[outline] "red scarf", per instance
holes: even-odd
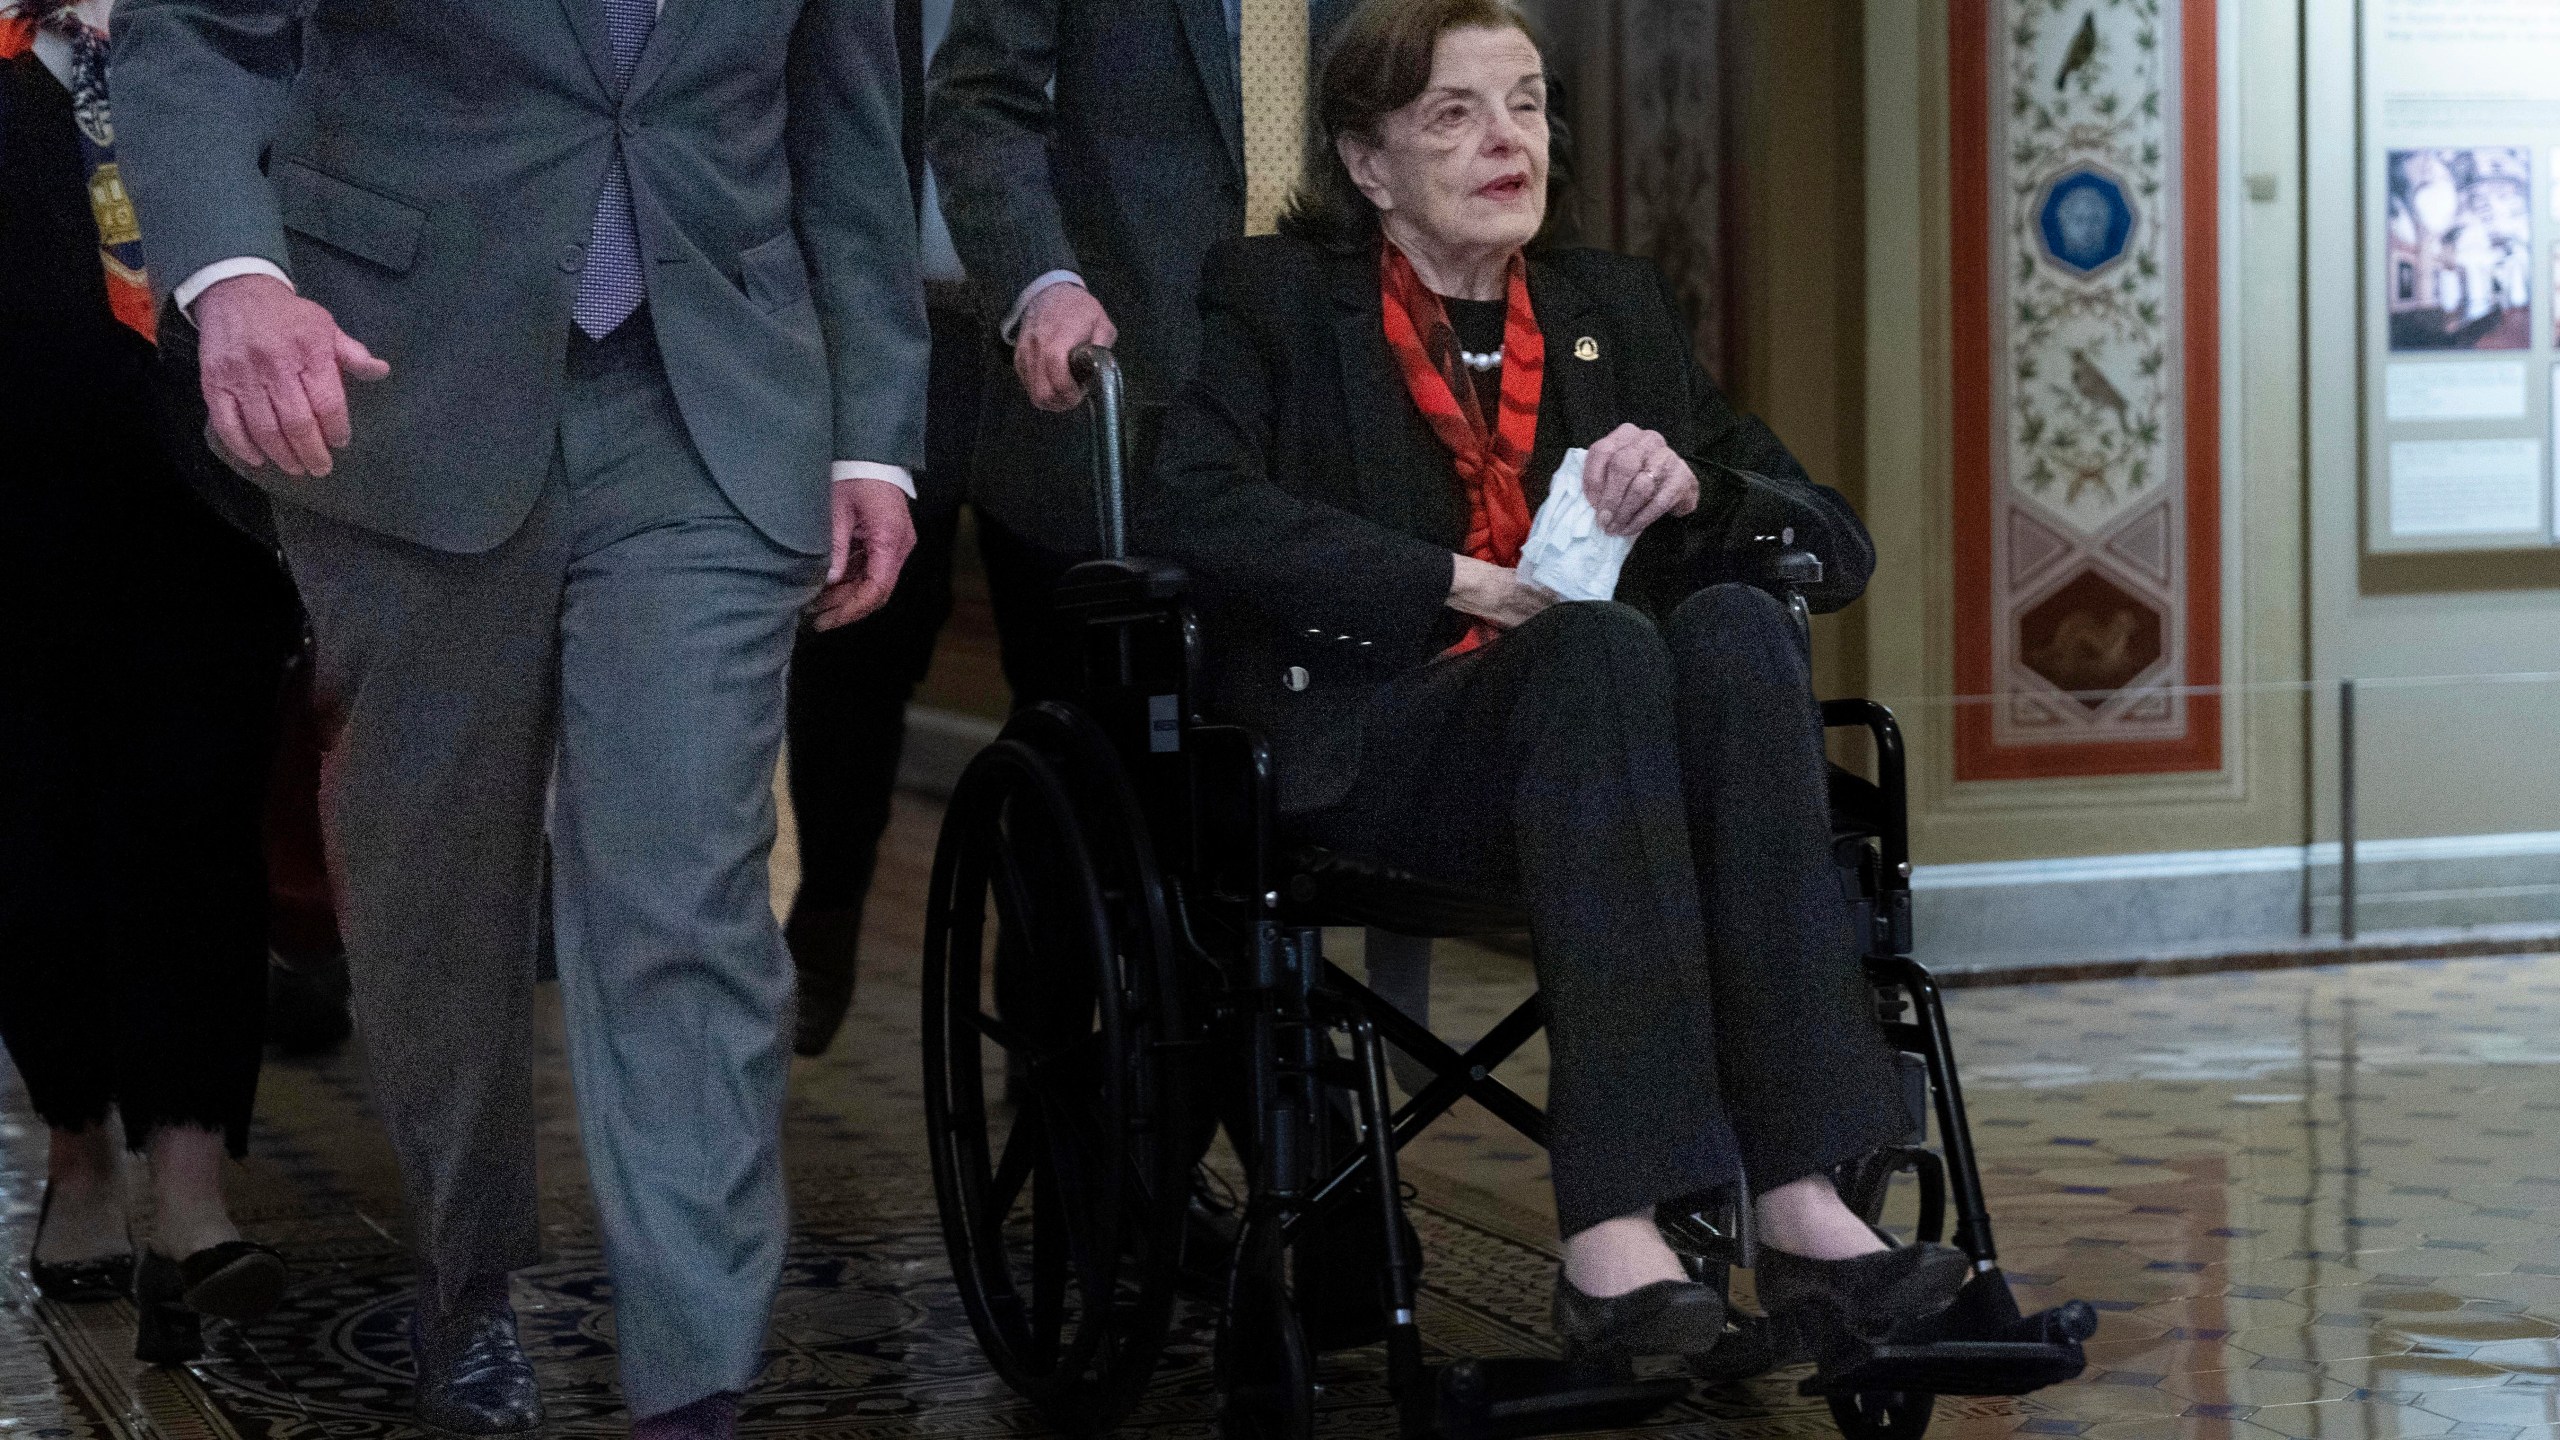
[[[1489,425],[1442,299],[1428,289],[1403,253],[1392,242],[1382,244],[1381,289],[1385,334],[1416,406],[1449,452],[1468,500],[1469,524],[1464,550],[1471,557],[1505,567],[1516,567],[1532,521],[1521,482],[1535,441],[1544,370],[1544,341],[1530,302],[1524,261],[1515,256],[1509,269],[1504,351],[1498,415]],[[1450,653],[1472,650],[1492,637],[1479,624]]]

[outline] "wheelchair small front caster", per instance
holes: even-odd
[[[1317,1388],[1313,1380],[1313,1360],[1295,1316],[1281,1313],[1259,1325],[1241,1327],[1230,1336],[1220,1423],[1221,1440],[1307,1440],[1313,1433]]]
[[[1845,1440],[1920,1440],[1932,1421],[1935,1396],[1924,1392],[1870,1392],[1828,1397],[1827,1404]]]
[[[1221,1440],[1308,1440],[1313,1435],[1316,1394],[1314,1355],[1290,1294],[1285,1253],[1275,1252],[1271,1239],[1281,1217],[1267,1213],[1248,1217],[1239,1236],[1215,1347],[1215,1372],[1224,1398],[1220,1419]]]

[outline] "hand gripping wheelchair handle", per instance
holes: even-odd
[[[1089,344],[1077,347],[1069,356],[1070,374],[1085,387],[1092,402],[1094,425],[1094,482],[1099,535],[1103,555],[1114,560],[1127,557],[1126,447],[1123,417],[1125,390],[1121,367],[1110,348]]]
[[[1058,610],[1091,618],[1175,599],[1188,591],[1190,578],[1178,566],[1130,558],[1127,537],[1127,446],[1125,421],[1125,389],[1121,366],[1110,348],[1087,344],[1070,353],[1070,373],[1085,387],[1094,425],[1093,470],[1094,499],[1101,556],[1069,569],[1052,598]]]

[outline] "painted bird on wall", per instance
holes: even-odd
[[[2089,403],[2112,411],[2121,426],[2129,423],[2129,403],[2100,367],[2081,348],[2071,350],[2072,364],[2072,384],[2075,391]]]
[[[2099,39],[2094,10],[2085,15],[2082,23],[2069,45],[2055,82],[2057,93],[2063,89],[2071,77],[2094,59],[2098,48]]]

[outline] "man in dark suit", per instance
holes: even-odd
[[[909,703],[931,668],[938,638],[953,609],[953,576],[985,391],[1004,375],[984,337],[987,328],[942,219],[937,187],[923,155],[922,66],[949,30],[954,0],[896,0],[902,61],[910,78],[909,163],[916,182],[932,352],[924,469],[916,475],[915,549],[886,605],[856,625],[804,634],[795,654],[789,715],[789,769],[801,878],[785,929],[798,979],[795,1049],[816,1056],[830,1046],[852,1002],[866,905],[901,768]],[[1042,615],[1058,562],[1005,526],[980,513],[975,529],[1007,686],[1018,705],[1062,693],[1060,657],[1045,642]]]
[[[1269,232],[1303,168],[1312,55],[1350,0],[961,0],[931,71],[930,144],[954,241],[1022,381],[991,405],[972,486],[983,509],[1055,550],[1089,549],[1095,533],[1091,496],[1081,483],[1085,426],[1066,415],[1081,400],[1066,357],[1085,342],[1115,346],[1140,414],[1162,411],[1191,365],[1198,342],[1197,294],[1202,261],[1212,244],[1234,235]]]
[[[334,730],[325,795],[360,1025],[403,1174],[422,1270],[415,1345],[420,1419],[451,1433],[508,1433],[540,1424],[540,1400],[506,1301],[507,1274],[539,1256],[529,1058],[539,866],[549,790],[558,964],[584,1144],[616,1289],[624,1389],[640,1435],[724,1435],[757,1364],[786,1233],[778,1141],[792,975],[765,883],[788,659],[803,611],[838,625],[879,604],[911,545],[908,469],[920,460],[926,340],[888,0],[578,0],[506,6],[314,0],[127,0],[114,18],[124,177],[148,222],[151,272],[201,328],[203,384],[221,443],[266,488],[317,639],[317,694]]]

